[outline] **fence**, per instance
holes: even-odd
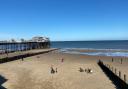
[[[128,89],[127,78],[126,74],[121,74],[123,73],[119,70],[118,70],[112,66],[108,64],[102,63],[104,62],[100,60],[99,59],[98,64],[101,68],[103,71],[109,78],[113,83],[113,85],[114,83],[117,88],[118,89]],[[123,80],[122,78],[123,75]]]

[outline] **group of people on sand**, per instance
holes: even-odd
[[[58,72],[58,69],[57,68],[53,68],[53,64],[50,69],[51,70],[51,74],[54,74]],[[63,63],[64,62],[64,58],[61,58],[61,62]]]
[[[90,68],[84,69],[80,67],[79,70],[81,72],[93,73],[92,69]]]
[[[57,68],[53,69],[55,68],[51,67],[51,74],[54,74],[58,72]]]
[[[79,70],[80,72],[93,73],[92,69],[90,68],[84,69],[80,67]],[[54,74],[58,72],[58,69],[57,68],[53,68],[53,66],[51,66],[50,70],[51,68],[51,74]],[[61,62],[64,62],[64,58],[63,59],[62,57]]]

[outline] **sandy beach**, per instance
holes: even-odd
[[[128,89],[128,0],[0,0],[0,89]]]
[[[67,54],[55,52],[51,52],[49,53],[43,54],[31,57],[25,58],[25,60],[24,61],[18,60],[6,63],[0,65],[0,74],[7,80],[3,85],[5,88],[10,89],[116,89],[115,86],[109,78],[108,78],[97,64],[97,61],[100,59],[104,60],[109,60],[112,58],[110,57],[91,56],[81,55]],[[81,72],[79,70],[80,67],[84,69],[86,69],[91,68],[93,71],[93,73]],[[57,68],[57,73],[53,74],[51,74],[51,65],[54,69]],[[64,58],[64,62],[61,62],[61,59]]]

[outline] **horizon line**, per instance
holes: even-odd
[[[56,40],[58,41],[53,40],[55,41],[51,40],[51,42],[63,42],[76,41],[128,41],[128,40]]]

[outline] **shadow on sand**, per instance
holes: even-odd
[[[0,89],[7,89],[3,87],[2,84],[6,82],[8,80],[4,78],[6,77],[4,77],[0,75]]]
[[[121,79],[110,70],[105,66],[104,65],[103,63],[99,61],[98,64],[102,70],[106,75],[112,82],[115,86],[116,88],[117,89],[128,89],[128,84],[127,84]]]

